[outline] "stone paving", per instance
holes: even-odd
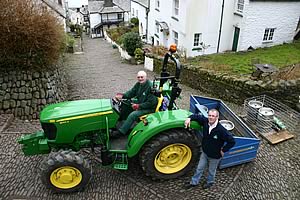
[[[93,177],[90,183],[84,191],[70,194],[55,194],[43,186],[38,176],[38,165],[45,156],[38,156],[26,157],[22,154],[21,149],[16,140],[21,134],[28,133],[41,129],[38,121],[24,121],[16,119],[9,124],[9,115],[0,115],[0,139],[1,143],[0,164],[0,199],[56,199],[60,200],[111,199],[201,199],[222,199],[226,200],[239,199],[300,199],[300,178],[299,174],[300,160],[300,143],[298,135],[293,139],[273,146],[262,140],[257,159],[249,163],[217,171],[216,184],[211,189],[207,190],[197,187],[192,190],[186,190],[182,187],[190,178],[193,172],[174,180],[162,181],[153,181],[143,173],[136,159],[130,160],[129,171],[119,171],[99,166],[97,162],[93,162]],[[66,56],[66,73],[68,74],[69,100],[95,98],[111,98],[117,92],[127,91],[135,82],[135,74],[144,67],[140,65],[130,65],[121,59],[117,50],[103,39],[90,39],[84,36],[83,43],[84,54],[71,54]],[[189,110],[189,95],[208,95],[182,85],[182,94],[183,98],[178,100],[179,107]],[[241,106],[228,103],[229,107],[239,114],[242,110]],[[148,72],[149,79],[153,78],[155,74]]]

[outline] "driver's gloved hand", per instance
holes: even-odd
[[[123,95],[122,93],[117,93],[115,97],[118,101],[119,100],[122,99]]]
[[[139,108],[139,104],[132,104],[133,111],[134,110],[138,110]]]

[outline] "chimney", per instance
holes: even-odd
[[[113,5],[114,7],[113,0],[104,0],[104,7],[113,7]]]

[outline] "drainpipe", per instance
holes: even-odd
[[[222,1],[221,17],[220,22],[219,33],[218,40],[217,49],[217,53],[219,53],[219,49],[221,37],[222,27],[223,18],[224,6],[224,2],[225,0]]]
[[[148,0],[148,8],[146,8],[146,40],[148,43],[148,17],[150,10],[150,0]]]

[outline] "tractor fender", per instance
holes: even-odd
[[[158,112],[147,115],[147,116],[143,121],[139,122],[131,132],[128,138],[127,151],[128,157],[132,157],[138,154],[141,149],[144,145],[146,143],[153,137],[164,131],[171,129],[180,128],[184,128],[184,122],[192,113],[186,110],[175,110]],[[197,122],[193,121],[190,128],[196,129],[200,129],[200,125]]]

